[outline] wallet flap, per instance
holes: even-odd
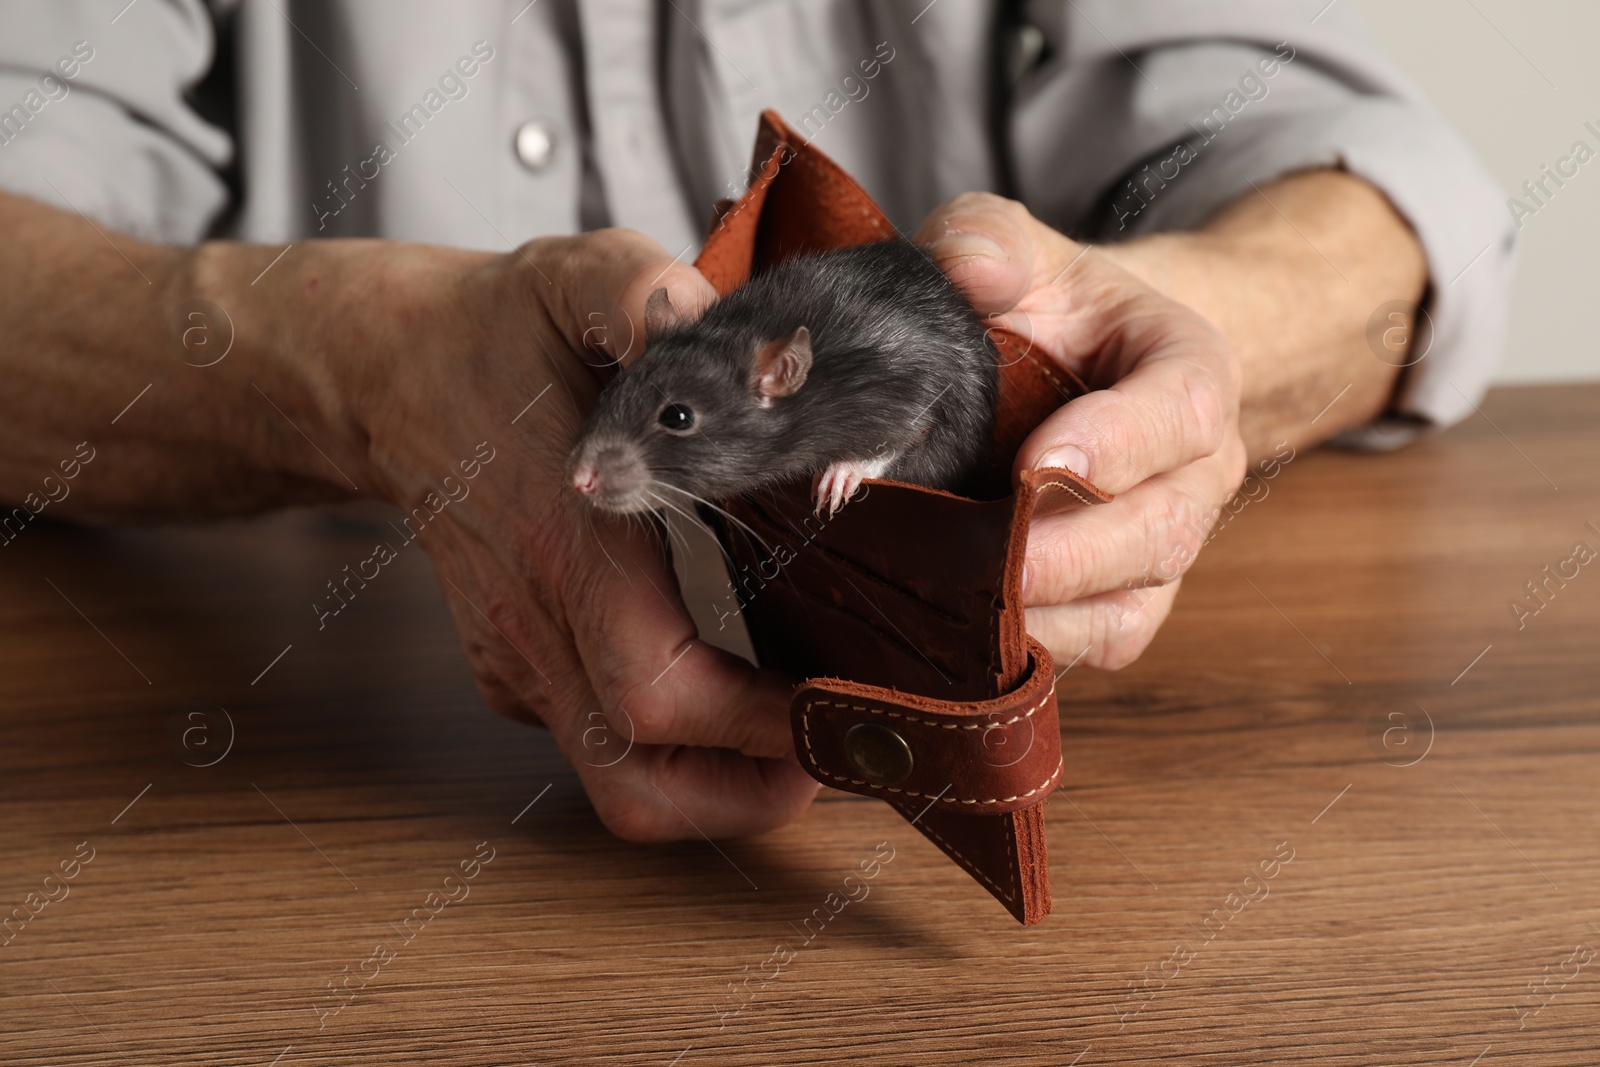
[[[1052,660],[1027,633],[1020,586],[1029,526],[1033,518],[1110,499],[1068,470],[1025,471],[1014,489],[1011,466],[1022,441],[1048,415],[1087,390],[1080,380],[1033,347],[1030,337],[997,325],[990,330],[1000,367],[993,467],[987,494],[975,500],[886,480],[868,480],[865,491],[827,521],[814,516],[809,485],[797,483],[723,501],[723,510],[701,509],[729,554],[732,590],[761,664],[807,679],[791,703],[799,759],[809,772],[829,786],[884,799],[1025,923],[1036,922],[1050,911],[1042,800],[1060,781],[1061,757]],[[738,200],[717,206],[718,218],[695,264],[722,295],[786,257],[887,239],[897,232],[864,189],[769,110],[762,115],[749,188]]]

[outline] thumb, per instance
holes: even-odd
[[[697,269],[675,258],[652,238],[632,230],[611,228],[575,237],[537,239],[517,251],[521,258],[554,284],[534,289],[543,297],[552,320],[575,351],[588,350],[625,364],[640,356],[645,346],[645,306],[652,291],[665,288],[676,312],[692,320],[717,297],[716,291]]]
[[[1034,246],[1031,229],[1035,222],[1020,203],[986,193],[964,193],[935,209],[920,227],[914,239],[964,293],[980,315],[991,316],[1012,310],[1030,289],[1034,276]]]

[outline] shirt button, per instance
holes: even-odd
[[[514,145],[517,157],[526,169],[532,172],[542,171],[553,161],[556,145],[555,134],[549,124],[536,120],[524,123],[516,132]]]

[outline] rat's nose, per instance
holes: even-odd
[[[609,511],[627,513],[644,509],[647,498],[640,492],[649,484],[650,476],[636,447],[630,443],[604,442],[598,445],[588,444],[580,446],[583,450],[573,460],[568,480],[573,490],[596,507]]]

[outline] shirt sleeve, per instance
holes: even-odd
[[[227,206],[230,194],[221,173],[233,157],[230,137],[198,116],[186,96],[211,67],[216,38],[209,12],[200,0],[141,0],[127,5],[79,0],[40,1],[0,6],[0,187],[83,215],[100,225],[151,240],[188,244],[204,236]]]
[[[1467,146],[1384,58],[1348,3],[1324,9],[1321,16],[1261,0],[1115,2],[1111,0],[1035,3],[1030,14],[1045,36],[1050,54],[1031,85],[1025,82],[1011,121],[1020,192],[1042,218],[1089,240],[1116,240],[1147,233],[1197,228],[1226,204],[1294,171],[1338,166],[1381,189],[1414,230],[1425,252],[1430,277],[1409,352],[1395,353],[1396,308],[1374,308],[1367,335],[1376,358],[1408,362],[1386,415],[1340,440],[1354,447],[1387,448],[1465,417],[1487,388],[1502,350],[1516,235],[1503,195]]]

